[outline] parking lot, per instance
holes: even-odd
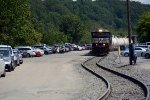
[[[86,51],[74,51],[63,54],[56,54],[46,55],[42,57],[26,58],[24,60],[24,64],[21,65],[16,67],[15,71],[9,72],[7,72],[7,77],[3,78],[0,79],[0,100],[65,100],[71,96],[71,95],[79,93],[84,87],[85,82],[80,75],[74,68],[77,64],[79,66],[81,62],[82,62],[88,57],[86,56],[82,56],[86,53],[89,52],[88,50]]]

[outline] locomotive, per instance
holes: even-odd
[[[101,29],[96,29],[96,31],[92,32],[91,31],[92,41],[92,53],[95,55],[107,55],[109,52],[111,47],[112,41],[112,35],[108,30],[104,29],[103,30]]]

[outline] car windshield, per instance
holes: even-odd
[[[13,51],[14,54],[18,54],[17,51]]]
[[[0,47],[0,50],[9,50],[12,54],[11,49],[10,47],[9,47]]]
[[[0,50],[0,54],[4,55],[2,56],[5,57],[9,57],[10,53],[9,50]]]

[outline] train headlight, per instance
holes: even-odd
[[[99,29],[99,32],[103,32],[103,30],[101,29]]]
[[[104,47],[106,44],[103,44]]]
[[[98,45],[97,43],[96,46]]]

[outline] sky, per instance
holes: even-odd
[[[131,0],[133,1],[137,1],[141,2],[145,4],[150,4],[150,0]]]
[[[130,0],[133,1],[137,1],[141,2],[145,4],[150,4],[150,0]],[[97,0],[93,0],[91,1],[95,1]],[[75,1],[77,0],[72,0]]]

